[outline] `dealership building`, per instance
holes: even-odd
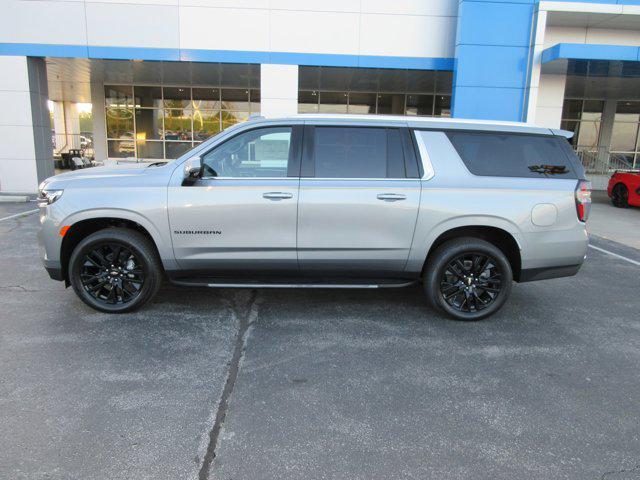
[[[391,114],[521,121],[575,132],[572,142],[596,188],[602,188],[611,169],[640,168],[640,0],[561,1],[507,0],[3,0],[0,38],[0,193],[35,193],[39,181],[54,174],[54,159],[79,148],[100,163],[150,161],[177,158],[204,139],[255,114],[269,117],[300,113]]]

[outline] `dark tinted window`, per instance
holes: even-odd
[[[534,177],[577,178],[575,170],[562,142],[567,142],[564,138],[549,136],[514,134],[463,132],[449,132],[448,136],[469,170],[475,175],[517,177]]]
[[[405,178],[404,160],[400,132],[396,129],[347,127],[315,127],[314,165],[315,177],[321,178]]]

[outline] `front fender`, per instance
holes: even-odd
[[[175,269],[176,265],[170,236],[168,222],[165,209],[161,209],[162,213],[156,213],[153,217],[157,217],[154,221],[138,212],[122,208],[91,208],[75,212],[64,218],[60,223],[61,226],[72,226],[82,221],[104,218],[120,219],[134,222],[138,224],[148,232],[155,244],[160,255],[161,260],[165,269]],[[156,224],[160,221],[160,225]]]

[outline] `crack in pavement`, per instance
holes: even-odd
[[[640,464],[639,464],[630,469],[627,469],[623,468],[623,469],[605,472],[601,477],[600,480],[607,480],[605,479],[612,475],[616,475],[628,473],[636,473],[634,472],[640,473]]]
[[[17,289],[26,292],[37,292],[41,290],[33,289],[29,289],[20,285],[7,285],[5,286],[0,286],[0,290],[15,290]]]
[[[229,405],[230,399],[234,389],[242,359],[245,351],[248,331],[257,320],[258,315],[257,290],[251,290],[249,299],[245,302],[239,294],[234,295],[233,302],[228,305],[238,324],[238,328],[235,339],[233,353],[230,362],[226,381],[215,415],[214,422],[209,434],[209,441],[198,476],[199,480],[208,480],[209,472],[216,456],[216,449],[220,433],[225,420]],[[242,304],[247,305],[244,309]]]

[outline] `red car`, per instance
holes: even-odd
[[[621,208],[625,208],[629,206],[640,206],[640,172],[616,171],[611,177],[608,184],[607,192],[614,206]]]

